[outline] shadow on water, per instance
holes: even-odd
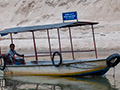
[[[72,77],[55,77],[39,76],[17,76],[11,77],[13,76],[9,76],[5,77],[1,77],[0,82],[0,86],[1,86],[0,90],[118,90],[118,89],[114,87],[110,84],[108,79],[105,77],[78,77],[80,78]]]

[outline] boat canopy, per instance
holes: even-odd
[[[77,26],[90,25],[98,24],[98,22],[84,22],[79,21],[75,22],[70,22],[58,23],[54,24],[40,25],[30,26],[22,27],[18,27],[6,29],[2,31],[0,31],[1,36],[2,34],[15,33],[25,32],[29,32],[41,30],[52,29],[59,28],[72,27]]]
[[[84,52],[95,51],[95,55],[97,59],[97,53],[95,40],[94,31],[93,25],[98,24],[98,22],[89,22],[77,21],[75,22],[69,22],[57,23],[53,24],[39,25],[30,26],[18,27],[6,29],[2,31],[0,31],[1,36],[4,36],[10,34],[11,39],[11,43],[13,43],[13,40],[12,33],[15,34],[23,32],[31,32],[33,37],[34,48],[36,61],[36,64],[38,64],[38,54],[36,46],[35,39],[34,31],[47,30],[48,41],[49,45],[48,43],[49,47],[49,52],[48,52],[51,59],[52,61],[52,53],[53,53],[51,49],[51,44],[50,40],[49,31],[51,29],[56,29],[58,34],[58,39],[59,49],[60,53],[63,53],[63,52],[61,49],[61,42],[60,37],[59,28],[68,28],[69,32],[70,40],[71,51],[70,52],[72,52],[72,56],[73,60],[75,60],[74,53],[75,52],[73,48],[72,38],[71,31],[70,27],[81,26],[90,25],[92,29],[93,38],[94,46],[94,50],[84,50]],[[81,52],[79,51],[78,51],[76,52]],[[64,54],[65,53],[67,52],[64,52]],[[68,52],[70,51],[66,51]],[[46,53],[45,51],[44,53]]]

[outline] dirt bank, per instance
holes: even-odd
[[[77,11],[78,15],[78,20],[81,21],[96,21],[100,24],[95,26],[95,33],[97,46],[98,50],[104,49],[107,50],[119,50],[120,46],[120,39],[119,41],[120,35],[120,30],[119,32],[120,24],[119,25],[120,21],[119,22],[120,16],[120,11],[119,7],[120,1],[118,0],[111,0],[113,1],[107,0],[57,0],[11,0],[13,1],[7,0],[1,0],[0,3],[0,13],[1,11],[0,18],[0,29],[2,30],[7,28],[21,26],[38,25],[52,23],[62,22],[62,16],[61,18],[63,12],[76,11]],[[92,38],[90,27],[85,27],[85,29],[84,29],[80,27],[80,28],[75,29],[73,33],[72,31],[74,45],[74,49],[76,50],[89,49],[94,48],[92,47],[92,43],[91,36]],[[31,39],[32,35],[29,33],[23,33],[19,34],[13,34],[14,42],[16,45],[16,49],[19,50],[33,51],[33,44]],[[36,32],[35,34],[38,42],[37,43],[37,50],[40,51],[47,48],[47,43],[48,45],[46,38],[47,38],[46,33],[45,31],[41,32]],[[63,40],[62,44],[63,48],[69,49],[69,40],[67,32],[69,32],[65,29],[61,30],[61,39],[63,39]],[[1,45],[3,51],[7,49],[8,51],[8,47],[11,42],[10,41],[10,35],[3,37],[0,38],[0,47]],[[53,49],[56,49],[57,47],[58,42],[55,42],[58,40],[54,40],[57,38],[55,29],[51,31],[50,36],[52,38],[51,42]],[[43,40],[38,40],[41,39]]]

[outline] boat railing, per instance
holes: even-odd
[[[25,54],[25,56],[23,57],[27,58],[31,57],[35,57],[35,54]],[[44,56],[42,57],[47,56],[51,56],[48,54],[43,53],[41,54],[37,54],[37,58],[38,57]]]
[[[55,51],[53,51],[52,50],[51,55],[49,51],[45,51],[43,52],[37,52],[37,56],[39,57],[43,57],[52,55]],[[74,53],[87,52],[91,52],[96,50],[81,50],[77,51],[79,50],[74,50],[73,53],[74,51]],[[27,58],[31,57],[35,57],[35,54],[25,54],[26,59]],[[63,53],[72,53],[72,52],[72,51],[66,51],[61,51],[61,55]]]
[[[81,50],[77,51],[79,50],[75,50],[72,52],[87,52],[96,51],[94,50]],[[61,51],[61,53],[69,53],[73,51],[71,51]],[[39,53],[51,53],[49,52],[36,52]],[[54,53],[54,52],[55,51],[51,52]]]

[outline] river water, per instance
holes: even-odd
[[[118,85],[114,79],[113,77],[114,83],[110,83],[109,79],[106,77],[78,77],[80,78],[76,77],[65,77],[67,78],[60,77],[62,78],[58,77],[51,77],[35,76],[18,76],[14,77],[6,77],[2,78],[1,76],[1,90],[119,90],[116,85]]]

